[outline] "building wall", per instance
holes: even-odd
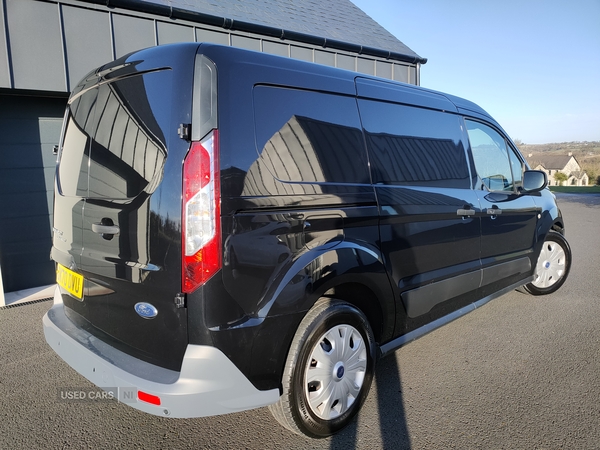
[[[328,65],[418,85],[418,65],[355,54],[291,41],[239,32],[234,32],[212,26],[143,13],[72,0],[2,0],[1,20],[3,31],[0,35],[0,60],[8,62],[0,67],[0,88],[37,90],[67,92],[88,72],[97,66],[135,50],[155,45],[186,41],[199,42],[205,41],[270,53]]]

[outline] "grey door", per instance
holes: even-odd
[[[54,266],[49,257],[51,245],[53,186],[55,166],[55,157],[52,151],[54,145],[58,144],[66,98],[53,98],[13,95],[0,95],[0,260],[4,289],[8,292],[50,284],[55,281]]]

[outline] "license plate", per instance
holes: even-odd
[[[81,300],[83,296],[83,276],[74,272],[59,264],[57,264],[57,284],[64,289],[73,296]]]

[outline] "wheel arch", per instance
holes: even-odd
[[[380,254],[373,248],[348,242],[342,242],[334,247],[310,249],[297,257],[273,279],[253,314],[236,324],[229,326],[232,333],[239,333],[252,341],[252,350],[240,358],[246,369],[250,379],[259,390],[280,386],[281,379],[294,337],[300,324],[321,298],[339,299],[361,311],[368,321],[373,333],[376,344],[392,338],[395,324],[395,305],[392,288]],[[228,337],[226,344],[234,351],[236,347]]]
[[[311,249],[298,258],[285,273],[280,276],[278,282],[272,284],[271,293],[266,296],[263,305],[268,305],[268,309],[263,307],[262,311],[269,317],[285,314],[294,314],[301,311],[305,316],[321,297],[333,298],[344,301],[360,309],[368,319],[378,343],[390,339],[393,334],[395,322],[395,306],[393,290],[381,256],[378,250],[355,243],[346,241],[332,248]],[[302,296],[298,289],[293,289],[291,284],[295,280],[301,280],[307,288]],[[293,291],[296,296],[293,300],[285,295]]]
[[[386,334],[385,329],[391,325],[384,323],[384,317],[382,307],[375,293],[367,286],[358,282],[345,282],[332,287],[325,292],[321,297],[326,297],[343,301],[355,307],[363,312],[369,322],[374,335],[375,341],[378,343],[382,342],[382,337]]]

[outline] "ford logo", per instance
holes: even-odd
[[[158,311],[153,305],[144,302],[140,302],[135,304],[134,308],[137,314],[143,318],[147,319],[151,319],[157,316]]]

